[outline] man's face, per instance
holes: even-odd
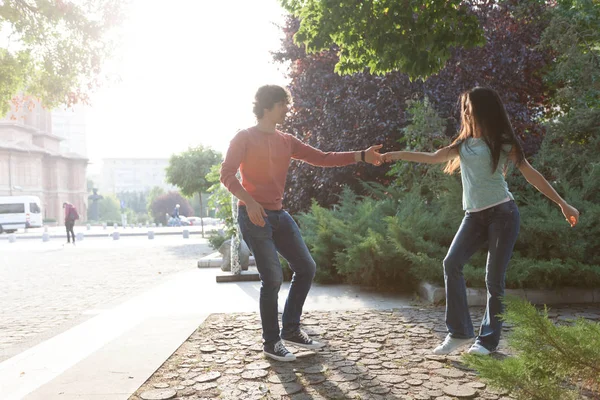
[[[281,101],[276,103],[271,110],[265,110],[271,120],[277,124],[283,124],[285,120],[286,115],[290,109],[290,105],[285,101]]]

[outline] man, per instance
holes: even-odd
[[[177,226],[181,226],[180,214],[179,212],[180,208],[180,204],[176,204],[172,215],[173,221],[173,225]]]
[[[75,241],[74,226],[76,220],[79,219],[79,216],[75,207],[75,206],[68,202],[64,202],[63,207],[65,210],[65,224],[67,235],[67,243],[71,243],[71,236],[73,241],[73,245],[75,245]]]
[[[291,159],[298,159],[317,166],[329,167],[350,165],[362,160],[379,166],[383,162],[378,151],[382,146],[374,146],[364,151],[350,152],[323,152],[303,143],[292,135],[277,131],[276,126],[283,123],[291,101],[290,93],[280,86],[268,85],[260,88],[255,95],[254,112],[258,121],[256,126],[239,132],[232,140],[221,169],[221,181],[233,195],[239,199],[239,213],[238,220],[244,239],[253,252],[262,283],[259,300],[263,334],[263,349],[266,356],[281,361],[295,361],[295,355],[288,351],[282,341],[291,345],[311,349],[318,349],[324,346],[308,337],[300,328],[300,319],[304,303],[315,275],[316,265],[303,240],[298,227],[289,214],[282,209],[282,197],[284,192],[286,177]],[[278,318],[278,294],[282,281],[282,270],[279,262],[278,253],[286,259],[294,273],[282,317],[282,329],[280,333]],[[235,176],[239,168],[242,180],[241,184]]]

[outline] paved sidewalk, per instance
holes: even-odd
[[[327,343],[323,351],[313,352],[290,348],[299,358],[294,362],[277,362],[263,357],[260,333],[260,320],[257,313],[213,314],[129,400],[198,399],[218,398],[223,399],[332,400],[336,399],[407,400],[446,400],[461,398],[508,400],[508,394],[489,388],[460,363],[460,355],[442,356],[431,355],[431,350],[445,337],[444,310],[440,307],[394,309],[304,313],[303,328],[311,335]],[[554,310],[551,315],[562,321],[581,316],[596,320],[600,319],[598,305],[578,307],[564,307]],[[472,309],[475,323],[479,323],[483,312],[482,308]],[[501,342],[500,352],[506,351],[505,343]]]
[[[28,349],[0,362],[0,399],[5,400],[127,400],[148,380],[142,391],[154,388],[176,391],[167,397],[194,400],[237,393],[241,398],[281,398],[281,390],[297,399],[323,399],[330,395],[361,393],[368,399],[381,399],[381,395],[401,397],[400,389],[422,394],[424,389],[445,391],[427,386],[428,382],[451,383],[441,370],[457,368],[451,361],[427,358],[425,353],[443,336],[443,308],[416,308],[412,297],[381,293],[346,285],[314,285],[305,304],[305,324],[311,333],[321,337],[330,345],[324,351],[293,365],[265,364],[260,351],[260,332],[257,314],[260,282],[247,282],[216,284],[215,277],[221,270],[196,268],[200,249],[195,241],[164,237],[159,240],[135,239],[116,242],[98,239],[86,241],[74,248],[46,243],[31,247],[28,243],[1,244],[0,283],[9,290],[0,292],[0,312],[16,321],[20,314],[35,317],[24,324],[24,333],[37,324],[54,327],[36,336],[37,344],[25,339]],[[559,319],[567,319],[580,313],[587,318],[600,318],[597,308],[563,308],[551,315]],[[284,303],[290,285],[285,282],[280,293],[280,310]],[[387,367],[400,378],[376,377]],[[64,311],[70,319],[64,323],[51,318]],[[413,385],[407,381],[425,376],[432,378]],[[493,395],[480,386],[476,396]],[[277,371],[281,374],[295,373],[280,379],[272,377]],[[457,382],[467,384],[468,374],[457,378]],[[318,383],[321,376],[334,378]],[[443,364],[425,364],[428,360]]]
[[[185,270],[172,275],[161,283],[121,303],[98,309],[98,313],[79,324],[5,361],[0,363],[0,386],[2,390],[2,400],[88,400],[92,399],[113,400],[127,400],[197,328],[212,313],[252,312],[258,309],[260,282],[249,282],[217,284],[214,279],[221,270],[196,268],[196,260],[189,256],[181,258],[188,266]],[[321,286],[315,284],[305,305],[306,310],[387,309],[408,306],[412,297],[377,293],[346,285]],[[147,247],[138,251],[142,269],[147,254],[153,254]],[[284,284],[280,293],[280,305],[283,306],[289,285]]]
[[[0,362],[120,304],[129,298],[164,282],[177,272],[193,269],[196,260],[212,251],[206,241],[196,237],[189,239],[162,237],[152,241],[141,238],[130,238],[126,240],[114,241],[107,239],[88,239],[74,245],[64,246],[62,242],[56,241],[45,243],[20,242],[12,244],[2,243],[0,247]]]

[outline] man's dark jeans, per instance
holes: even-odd
[[[285,333],[291,333],[299,329],[302,309],[316,271],[316,265],[306,246],[296,223],[287,212],[282,210],[276,211],[266,210],[265,227],[260,227],[253,224],[250,220],[245,206],[240,206],[238,220],[244,239],[254,255],[261,280],[261,286],[259,302],[263,333],[264,345],[271,345],[280,340],[280,332],[278,318],[278,294],[283,278],[282,268],[279,260],[278,253],[287,260],[293,272],[293,276],[284,310],[282,316],[282,328]]]
[[[502,328],[502,322],[498,317],[504,310],[502,300],[504,295],[506,270],[519,232],[520,218],[519,210],[513,200],[478,212],[467,212],[443,262],[446,293],[446,325],[451,336],[457,338],[470,338],[475,336],[467,302],[466,288],[463,272],[463,267],[475,252],[479,250],[487,241],[488,251],[486,270],[487,300],[487,306],[476,341],[492,352],[497,348]]]
[[[65,224],[67,235],[67,239],[70,244],[71,238],[70,240],[71,236],[74,244],[75,243],[75,239],[74,228],[75,221],[73,220],[67,220],[66,219]]]

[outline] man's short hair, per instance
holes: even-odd
[[[292,97],[290,93],[286,88],[276,85],[267,85],[260,87],[256,93],[253,111],[257,118],[261,119],[264,115],[264,110],[266,109],[271,110],[276,103],[283,101],[290,105],[292,101]]]

